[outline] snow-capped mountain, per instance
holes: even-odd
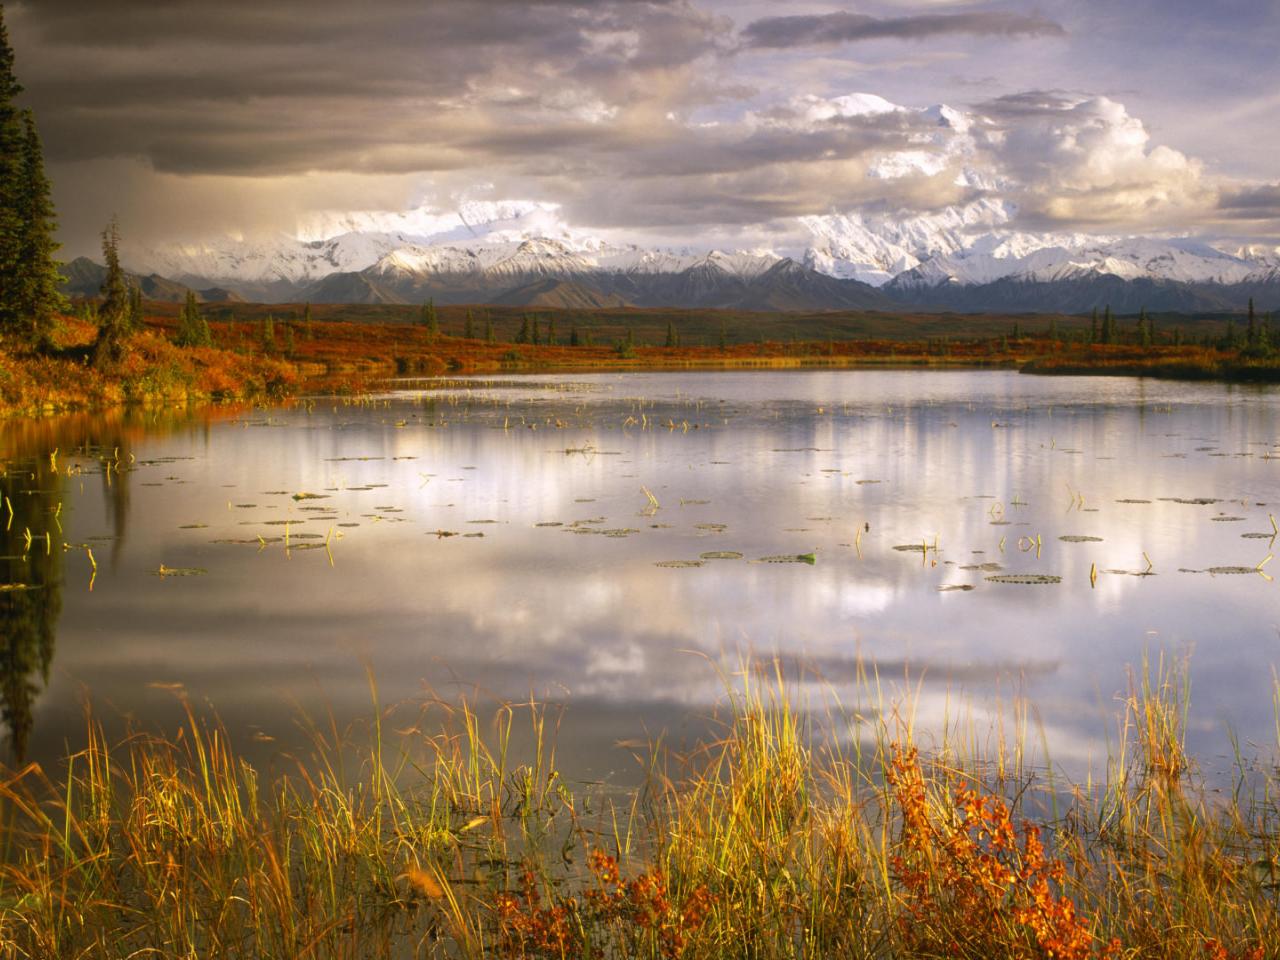
[[[555,204],[525,202],[469,202],[452,211],[324,214],[312,217],[293,234],[254,240],[236,238],[125,252],[126,263],[139,274],[164,276],[195,288],[223,288],[260,300],[324,299],[359,294],[361,298],[478,303],[539,282],[561,281],[594,291],[605,300],[657,306],[749,306],[756,303],[792,304],[795,309],[891,307],[895,301],[923,307],[1008,308],[1011,288],[1021,309],[1059,309],[1094,297],[1118,296],[1114,283],[1175,285],[1204,291],[1170,298],[1166,286],[1129,291],[1123,296],[1154,297],[1151,309],[1217,308],[1237,302],[1245,289],[1280,287],[1280,247],[1214,245],[1192,238],[1111,237],[1060,233],[1030,233],[1012,228],[1016,211],[1006,200],[984,197],[932,213],[901,217],[840,213],[798,218],[790,246],[744,250],[645,246],[574,227],[563,220]],[[939,122],[954,128],[960,120],[939,113]],[[1072,284],[1070,297],[1053,288]]]

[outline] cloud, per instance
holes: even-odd
[[[1193,221],[1213,208],[1216,194],[1200,162],[1164,145],[1153,145],[1143,121],[1130,115],[1123,104],[1105,96],[1071,94],[1055,91],[1031,91],[1002,97],[978,106],[977,112],[991,120],[986,149],[995,167],[1018,185],[1015,190],[1024,221],[1059,227],[1099,227],[1163,229],[1178,221]]]
[[[764,18],[749,23],[740,33],[747,47],[778,49],[817,45],[831,45],[878,39],[916,40],[948,35],[1023,36],[1062,36],[1066,32],[1060,24],[1039,16],[1000,12],[981,12],[922,15],[882,18],[842,11],[823,15],[803,15]]]
[[[1271,221],[1280,221],[1280,183],[1271,183],[1232,188],[1223,192],[1219,199],[1218,209],[1228,219]]]

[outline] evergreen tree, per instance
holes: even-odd
[[[727,348],[728,343],[727,334],[727,323],[722,318],[719,331],[719,349],[724,352]]]
[[[1109,304],[1105,306],[1102,324],[1102,338],[1104,343],[1109,344],[1115,344],[1118,339],[1118,333],[1113,315]]]
[[[676,345],[676,336],[673,322],[669,320],[668,323],[666,333],[666,338],[664,344],[664,348],[674,348]]]
[[[1051,318],[1048,329],[1047,338],[1051,341],[1056,343],[1059,339],[1059,332],[1056,318]]]
[[[131,293],[120,264],[118,250],[120,239],[117,219],[113,217],[102,233],[103,255],[107,271],[101,290],[103,299],[98,309],[99,329],[94,348],[94,364],[101,368],[119,363],[124,358],[125,340],[128,332]]]
[[[550,318],[548,325],[547,338],[546,342],[548,346],[553,346],[557,345],[557,336],[554,318]]]
[[[433,340],[439,335],[439,324],[436,310],[433,299],[429,299],[422,307],[420,320],[422,325],[426,327],[429,340]]]
[[[137,283],[130,282],[129,287],[128,327],[130,332],[136,332],[141,330],[143,326],[143,300],[141,288]]]
[[[1237,333],[1235,323],[1233,318],[1228,318],[1225,334],[1223,339],[1219,345],[1222,349],[1226,350],[1235,349],[1237,340]]]
[[[19,332],[25,322],[20,306],[22,299],[20,276],[25,228],[22,197],[24,177],[25,138],[21,114],[13,100],[23,90],[14,73],[14,58],[0,6],[0,330]]]
[[[467,309],[465,316],[464,331],[464,337],[467,339],[474,339],[474,323],[472,313],[470,309]]]
[[[531,344],[535,346],[540,345],[541,341],[540,325],[539,320],[536,316],[532,322]]]
[[[572,347],[577,347],[581,346],[581,343],[578,330],[576,324],[571,324],[570,340],[569,345]]]
[[[175,341],[180,346],[186,347],[211,346],[211,339],[207,324],[201,316],[194,291],[188,290],[184,304],[179,314],[178,326]]]
[[[634,348],[635,344],[634,333],[632,326],[628,326],[626,330],[625,345],[629,348]]]
[[[1022,335],[1019,322],[1015,321],[1013,326],[1012,335],[1012,339],[1016,340],[1020,340]]]
[[[304,306],[303,316],[304,332],[306,339],[310,341],[314,338],[313,319],[311,305],[308,301]]]
[[[522,319],[522,324],[519,332],[515,340],[516,344],[526,344],[530,342],[531,334],[531,320],[528,314],[525,314]]]
[[[62,278],[54,255],[60,246],[54,239],[55,221],[49,182],[44,172],[41,144],[32,111],[22,112],[23,130],[23,151],[21,159],[21,179],[18,188],[20,230],[13,290],[15,311],[20,333],[39,350],[51,347],[57,312],[66,309],[67,304],[59,289]]]
[[[1272,348],[1270,341],[1270,334],[1269,330],[1271,318],[1269,311],[1263,318],[1259,327],[1257,348],[1260,354],[1265,356],[1270,355]]]
[[[1254,301],[1251,296],[1248,301],[1248,321],[1246,337],[1246,347],[1251,351],[1256,349],[1258,345],[1258,330],[1254,305]]]
[[[492,319],[486,318],[486,323],[485,340],[487,344],[492,345],[496,343],[496,336]]]
[[[1098,310],[1095,306],[1092,310],[1089,343],[1099,343],[1099,337]]]
[[[283,323],[284,347],[285,356],[292,356],[295,351],[295,343],[293,330],[291,324]]]
[[[1152,332],[1149,319],[1144,307],[1140,311],[1138,325],[1140,342],[1143,349],[1150,349],[1152,346]]]
[[[264,354],[269,354],[275,351],[276,347],[275,336],[275,325],[273,315],[269,313],[261,323],[260,332],[260,344]]]

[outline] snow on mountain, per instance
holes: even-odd
[[[807,249],[716,250],[693,246],[659,248],[618,241],[565,224],[556,205],[530,202],[468,202],[449,212],[418,210],[401,213],[320,214],[301,226],[297,235],[248,240],[231,238],[123,253],[126,265],[139,273],[163,275],[179,281],[258,290],[295,290],[334,274],[370,271],[373,275],[410,284],[437,275],[483,275],[491,282],[547,277],[563,279],[602,274],[643,277],[698,271],[722,274],[750,283],[790,256],[823,275],[897,289],[988,284],[1008,277],[1046,283],[1095,276],[1218,284],[1280,281],[1280,248],[1261,246],[1220,247],[1192,238],[1103,237],[1080,234],[1034,234],[1011,229],[1016,210],[1006,200],[986,196],[930,213],[899,217],[838,212],[798,218],[797,226],[809,236]],[[936,118],[951,131],[965,130],[966,117],[940,106]],[[840,109],[872,112],[898,108],[863,100],[842,104]]]

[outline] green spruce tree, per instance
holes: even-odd
[[[309,341],[314,340],[313,318],[311,305],[308,301],[304,306],[303,316],[302,320],[304,328],[304,336]]]
[[[526,313],[522,319],[522,324],[514,342],[518,344],[526,344],[530,342],[532,329],[530,316]]]
[[[468,308],[465,315],[464,330],[464,337],[469,340],[474,338],[474,322],[471,310]]]
[[[554,318],[551,318],[548,323],[547,338],[547,345],[552,346],[557,346],[557,333]]]
[[[487,344],[492,345],[496,343],[496,335],[493,323],[491,318],[486,318],[485,341]]]
[[[0,6],[0,330],[22,334],[27,323],[22,311],[21,273],[23,237],[26,231],[23,214],[24,157],[26,145],[21,113],[14,100],[22,90],[14,71],[14,58]]]
[[[1092,309],[1089,339],[1090,344],[1095,344],[1099,342],[1100,335],[1098,317],[1098,311],[1096,307]]]
[[[673,322],[669,320],[666,333],[666,338],[664,344],[664,348],[673,348],[677,346],[675,328]]]
[[[129,330],[131,292],[120,264],[118,251],[120,238],[117,220],[113,217],[102,233],[103,255],[107,272],[101,289],[102,301],[98,309],[99,329],[93,352],[94,362],[97,367],[106,368],[117,364],[124,358]]]
[[[541,343],[540,323],[538,318],[534,316],[532,323],[531,341],[532,345],[537,346]]]
[[[274,316],[270,312],[261,323],[259,340],[261,348],[264,354],[270,354],[276,351],[275,330]]]
[[[570,338],[569,343],[570,347],[577,347],[581,346],[581,341],[576,323],[571,325]]]
[[[42,150],[33,112],[27,110],[22,113],[24,141],[21,162],[21,180],[18,186],[20,228],[16,275],[14,279],[15,309],[19,324],[18,331],[33,346],[44,351],[51,348],[58,313],[68,307],[59,289],[62,279],[55,255],[60,245],[53,239],[56,225],[49,183],[44,171]]]
[[[207,326],[200,314],[196,296],[194,291],[188,290],[184,304],[180,311],[175,341],[181,347],[198,347],[211,345]]]

